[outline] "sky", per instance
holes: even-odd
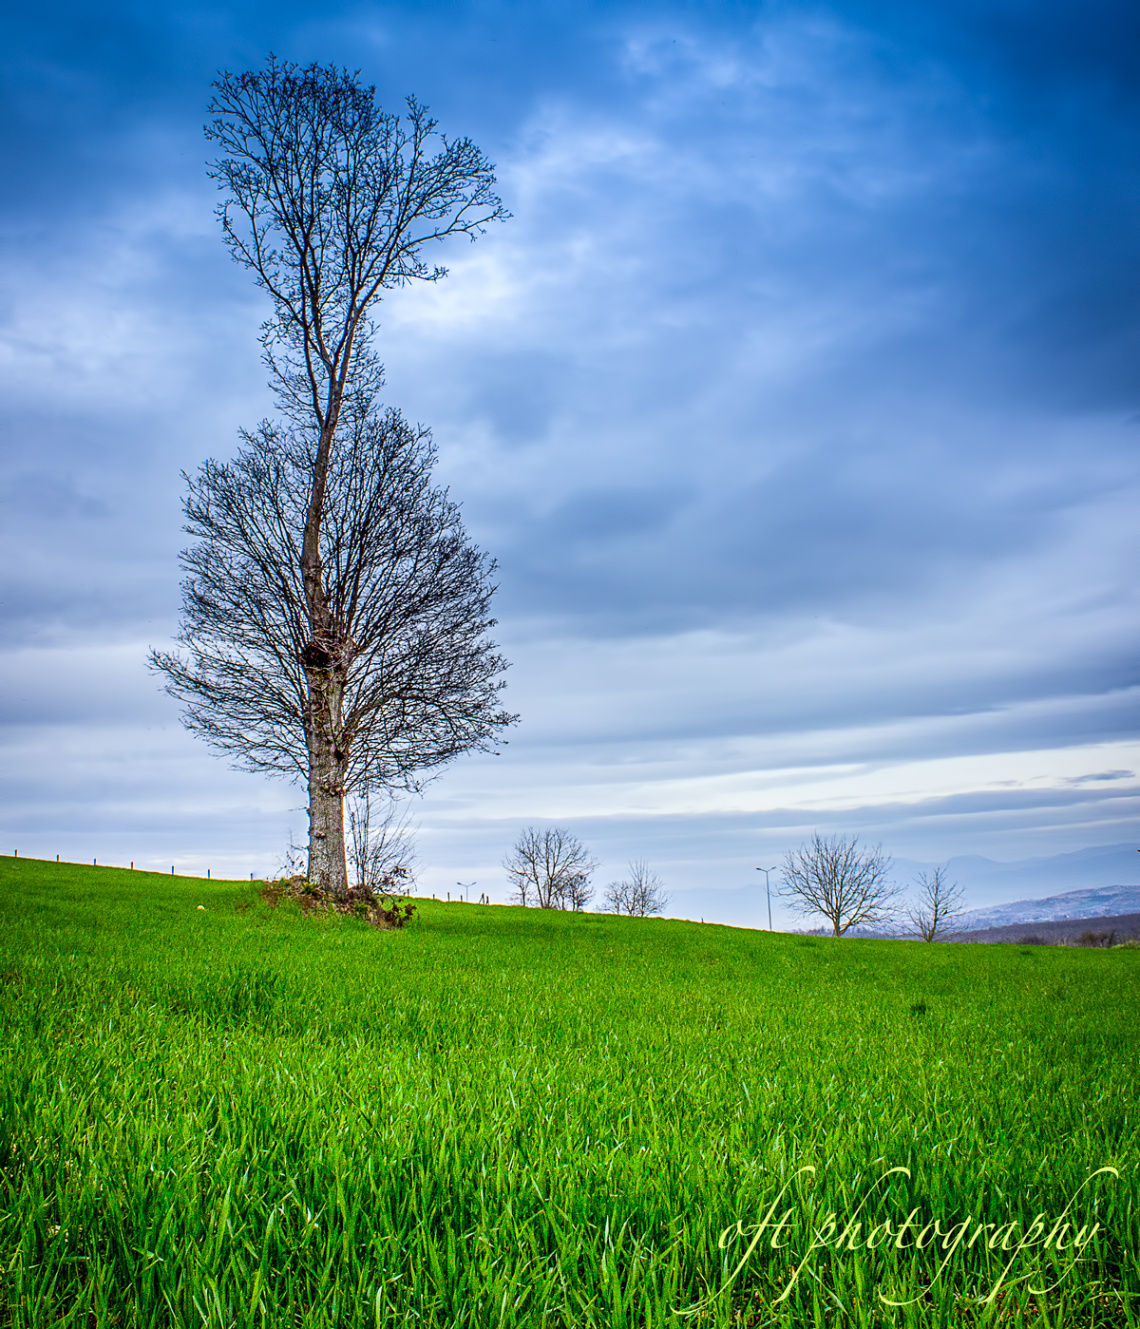
[[[277,57],[357,69],[387,109],[414,93],[450,136],[470,136],[494,163],[511,220],[447,251],[448,278],[391,292],[378,313],[387,402],[433,430],[446,483],[475,541],[498,561],[495,637],[511,664],[505,702],[522,717],[499,754],[459,758],[416,801],[422,891],[443,895],[461,880],[505,900],[503,856],[524,825],[566,825],[594,852],[599,888],[642,858],[664,879],[680,915],[759,925],[761,875],[814,831],[883,845],[902,875],[948,860],[1107,862],[1114,882],[1139,839],[1137,508],[1140,462],[1140,10],[1123,0],[798,3],[375,3],[47,4],[8,8],[2,22],[0,285],[0,830],[2,852],[237,876],[273,872],[305,834],[304,790],[237,771],[188,733],[144,660],[178,631],[183,472],[235,452],[239,433],[274,411],[256,338],[266,303],[221,244],[202,128],[212,78]],[[991,902],[981,878],[963,882],[975,907]],[[1109,884],[1077,872],[1067,888]]]

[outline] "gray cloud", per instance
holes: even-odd
[[[13,188],[0,236],[6,295],[0,310],[3,742],[42,752],[36,775],[7,807],[8,828],[108,817],[189,838],[195,809],[210,809],[212,756],[170,733],[157,748],[144,736],[175,718],[138,661],[172,632],[178,603],[179,471],[233,451],[237,433],[271,409],[255,344],[262,305],[217,238],[198,127],[212,70],[254,63],[271,44],[290,57],[359,61],[387,98],[418,90],[449,129],[471,133],[497,162],[513,222],[452,252],[446,282],[396,293],[382,311],[380,341],[391,402],[435,429],[444,477],[476,537],[500,560],[498,609],[523,727],[497,764],[460,763],[424,803],[425,833],[440,849],[474,807],[499,836],[539,789],[551,814],[581,818],[582,790],[603,770],[626,811],[603,825],[616,860],[634,853],[646,826],[675,862],[730,863],[753,832],[772,846],[810,824],[805,808],[666,814],[676,780],[729,777],[759,792],[781,771],[847,763],[866,774],[865,801],[831,792],[815,815],[920,845],[1016,849],[1043,834],[1116,841],[1135,810],[1123,740],[1135,741],[1137,422],[1140,415],[1140,107],[1130,10],[1098,4],[1098,23],[1076,25],[1065,6],[909,6],[855,3],[821,8],[585,7],[574,17],[418,6],[312,11],[245,4],[221,20],[184,6],[138,19],[111,5],[94,33],[84,10],[52,24],[30,11],[10,18],[7,151]],[[892,803],[875,781],[918,762],[978,761],[913,801]],[[283,837],[290,796],[271,786],[262,831]],[[203,810],[203,833],[227,845],[237,823]],[[236,778],[227,799],[255,809],[261,786]],[[1014,757],[1037,752],[1042,785]],[[122,756],[101,765],[93,737]],[[656,814],[639,822],[630,789]]]

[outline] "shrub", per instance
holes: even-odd
[[[1115,929],[1107,932],[1095,932],[1087,929],[1078,936],[1076,945],[1084,947],[1110,947],[1114,944],[1116,936]]]
[[[363,919],[373,926],[382,929],[403,928],[416,913],[416,905],[398,894],[389,894],[366,885],[351,886],[345,896],[337,897],[298,875],[293,877],[265,883],[260,890],[260,896],[271,908],[275,908],[286,898],[296,901],[305,915],[315,912],[348,915]],[[385,885],[395,885],[394,876],[384,878]]]

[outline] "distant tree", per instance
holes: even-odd
[[[907,911],[907,917],[915,934],[928,943],[944,939],[962,914],[963,892],[957,884],[947,882],[943,868],[939,867],[932,873],[921,873],[918,878],[918,895],[916,901]]]
[[[561,893],[561,908],[574,911],[584,911],[593,899],[594,890],[589,881],[588,872],[572,873],[567,877]],[[591,872],[595,865],[591,862],[590,867]]]
[[[321,529],[322,592],[341,644],[335,661],[324,661],[320,718],[314,718],[313,663],[316,651],[298,554],[310,492],[314,436],[263,425],[228,464],[207,461],[188,483],[187,530],[198,542],[185,552],[181,641],[187,653],[153,651],[151,661],[167,678],[167,691],[184,703],[184,723],[248,768],[302,779],[325,801],[335,796],[345,890],[324,886],[341,896],[347,888],[341,803],[344,794],[417,787],[422,775],[467,750],[491,747],[499,731],[514,719],[498,704],[504,662],[489,639],[492,562],[467,540],[456,505],[431,481],[434,452],[427,431],[412,429],[395,410],[376,414],[356,398],[341,409],[340,444],[328,467]],[[312,836],[321,834],[319,818],[310,824],[309,880],[315,880]],[[314,748],[314,725],[325,735]]]
[[[645,916],[661,914],[669,899],[661,881],[644,860],[635,860],[629,864],[629,874],[626,879],[609,883],[604,894],[604,908],[610,912],[635,916]]]
[[[881,847],[859,850],[857,838],[823,837],[815,833],[799,850],[786,854],[782,869],[783,895],[794,909],[805,914],[820,914],[830,922],[835,936],[842,936],[852,927],[887,922],[893,915],[898,889],[887,880],[892,860],[881,853]]]
[[[413,97],[401,116],[378,108],[374,91],[343,70],[315,65],[304,68],[271,58],[262,70],[221,74],[214,84],[206,135],[220,150],[210,172],[225,196],[218,213],[230,252],[269,297],[273,311],[261,330],[264,355],[286,428],[261,436],[273,448],[290,435],[304,439],[303,451],[288,454],[288,508],[277,531],[251,530],[243,557],[257,565],[266,551],[277,561],[258,570],[259,583],[271,587],[268,634],[254,643],[262,608],[252,601],[240,626],[245,648],[262,657],[284,648],[275,615],[289,601],[289,638],[269,695],[257,696],[260,678],[251,687],[250,708],[259,726],[249,751],[293,754],[298,687],[305,752],[303,775],[309,790],[309,880],[340,896],[347,890],[343,805],[353,758],[344,747],[343,699],[360,673],[360,644],[350,627],[357,600],[345,552],[328,545],[329,529],[346,523],[329,509],[352,487],[339,455],[353,436],[354,422],[345,430],[346,404],[375,401],[383,371],[371,347],[376,306],[387,290],[418,280],[435,281],[447,270],[424,261],[423,248],[461,234],[473,239],[490,223],[508,216],[494,189],[493,167],[469,139],[447,139]],[[190,726],[231,748],[236,709],[228,691],[240,684],[236,673],[221,685],[226,699],[215,725],[207,714],[218,678],[171,669],[165,670],[177,689],[193,697]],[[395,764],[404,766],[413,714],[439,716],[429,667],[421,686],[405,694],[408,714],[386,697],[379,711],[397,723]],[[265,722],[270,712],[290,715],[279,739],[267,738]],[[207,504],[214,472],[203,472],[189,502]],[[470,745],[471,729],[463,724],[445,745],[452,755]],[[388,761],[380,724],[373,724],[376,761]],[[434,666],[440,634],[429,631]],[[190,521],[205,529],[209,508]],[[198,632],[192,616],[183,638]],[[480,744],[491,730],[476,726]]]
[[[540,830],[529,826],[519,837],[503,864],[514,890],[513,897],[521,904],[549,908],[582,910],[594,895],[588,880],[596,866],[582,842],[564,827],[550,827]]]

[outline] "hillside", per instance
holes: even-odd
[[[1081,945],[1081,938],[1090,933],[1099,940],[1095,944],[1107,944],[1110,938],[1115,943],[1140,938],[1140,913],[1030,922],[1021,922],[995,927],[977,929],[952,934],[951,941],[963,943],[1017,943],[1030,936],[1047,944]]]
[[[1038,1212],[1097,1217],[1079,1265],[1047,1258],[1049,1323],[1124,1325],[1119,1294],[1140,1295],[1136,1013],[1140,1006],[1140,953],[801,938],[696,924],[425,901],[410,928],[381,933],[354,919],[303,918],[292,903],[269,909],[250,885],[0,858],[0,1324],[32,1328],[51,1324],[353,1327],[406,1324],[445,1329],[822,1323],[821,1298],[859,1308],[860,1325],[971,1325],[1044,1321],[1023,1282],[1005,1285],[983,1239],[939,1271],[940,1250],[810,1248],[828,1211],[902,1224],[904,1215],[1028,1226]],[[717,1246],[731,1224],[752,1222],[782,1191],[787,1214],[779,1250],[758,1246],[712,1308],[707,1301],[745,1252]],[[914,1302],[901,1322],[881,1305],[877,1291]]]

